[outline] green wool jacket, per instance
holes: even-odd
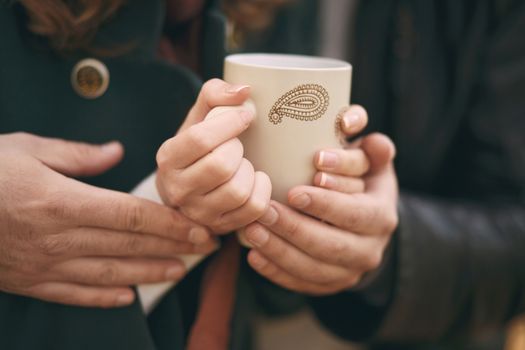
[[[220,12],[210,5],[203,16],[204,30],[200,78],[184,67],[161,61],[156,54],[165,16],[164,2],[160,0],[132,0],[97,34],[95,47],[125,47],[131,45],[132,49],[115,57],[98,57],[88,53],[61,56],[54,54],[44,42],[27,31],[22,7],[16,3],[0,1],[0,134],[21,131],[44,136],[97,143],[117,139],[125,145],[126,154],[122,163],[104,175],[83,180],[98,186],[128,192],[142,179],[155,169],[155,154],[161,143],[175,133],[195,99],[203,80],[222,76],[222,65],[224,54],[225,21]],[[0,349],[18,350],[124,349],[128,350],[183,349],[187,333],[193,321],[196,310],[199,286],[204,263],[188,275],[162,302],[148,318],[144,315],[138,300],[130,307],[106,310],[65,306],[0,292]],[[238,295],[233,324],[232,349],[248,349],[250,340],[249,333],[250,318],[254,310],[254,284],[260,291],[270,284],[259,279],[249,270],[244,259],[238,284]],[[70,79],[74,64],[87,57],[97,58],[107,66],[110,78],[109,88],[101,97],[91,100],[80,97],[73,88]],[[284,297],[287,305],[295,304]]]

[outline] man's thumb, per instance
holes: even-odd
[[[394,144],[389,137],[383,134],[378,133],[374,133],[364,137],[361,142],[361,146],[363,150],[367,155],[370,162],[370,172],[373,173],[380,171],[394,159],[396,153],[396,149]]]
[[[41,138],[39,146],[34,155],[45,164],[54,170],[68,176],[91,176],[100,174],[108,170],[117,164],[122,159],[124,151],[123,147],[120,143],[115,141],[100,145],[91,144],[54,139],[47,139]]]

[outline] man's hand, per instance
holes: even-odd
[[[176,211],[164,206],[123,193],[90,186],[65,176],[84,176],[102,173],[117,163],[122,158],[123,150],[121,144],[115,143],[98,146],[45,138],[21,133],[0,135],[0,264],[0,290],[54,302],[84,306],[115,307],[130,304],[135,296],[129,285],[167,281],[178,281],[185,273],[184,265],[174,257],[178,254],[211,252],[216,247],[206,229],[192,222]],[[193,237],[198,237],[200,245],[191,244]]]
[[[313,182],[318,186],[300,186],[292,189],[288,196],[290,207],[273,201],[270,208],[258,222],[248,226],[242,234],[254,247],[248,255],[249,264],[259,273],[277,284],[289,289],[313,295],[331,294],[350,288],[360,281],[364,274],[375,269],[380,265],[384,251],[398,223],[397,209],[398,187],[393,165],[395,150],[392,142],[384,135],[372,134],[357,142],[357,146],[346,150],[324,150],[316,156],[316,166],[320,171]],[[354,112],[363,114],[360,120],[366,122],[366,112],[361,108],[352,107]],[[327,155],[322,152],[332,152],[327,163]],[[365,171],[361,184],[358,177]],[[350,134],[349,127],[345,130]]]

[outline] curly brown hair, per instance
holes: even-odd
[[[93,39],[102,24],[108,21],[122,6],[126,0],[19,0],[26,10],[29,30],[37,35],[47,38],[52,48],[58,51],[71,51],[85,49],[89,49]],[[235,26],[236,33],[257,30],[266,26],[272,19],[277,8],[291,0],[223,0],[222,4],[225,13]]]

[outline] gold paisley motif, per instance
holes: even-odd
[[[329,96],[327,90],[320,85],[314,84],[305,84],[296,87],[280,97],[269,112],[269,120],[274,124],[280,124],[284,117],[291,118],[303,121],[313,121],[322,117],[327,110],[329,103]]]
[[[334,130],[335,128],[335,134],[340,144],[340,145],[344,147],[348,145],[346,133],[343,130],[343,117],[345,113],[349,110],[349,106],[346,106],[341,109],[337,115],[335,121]]]

